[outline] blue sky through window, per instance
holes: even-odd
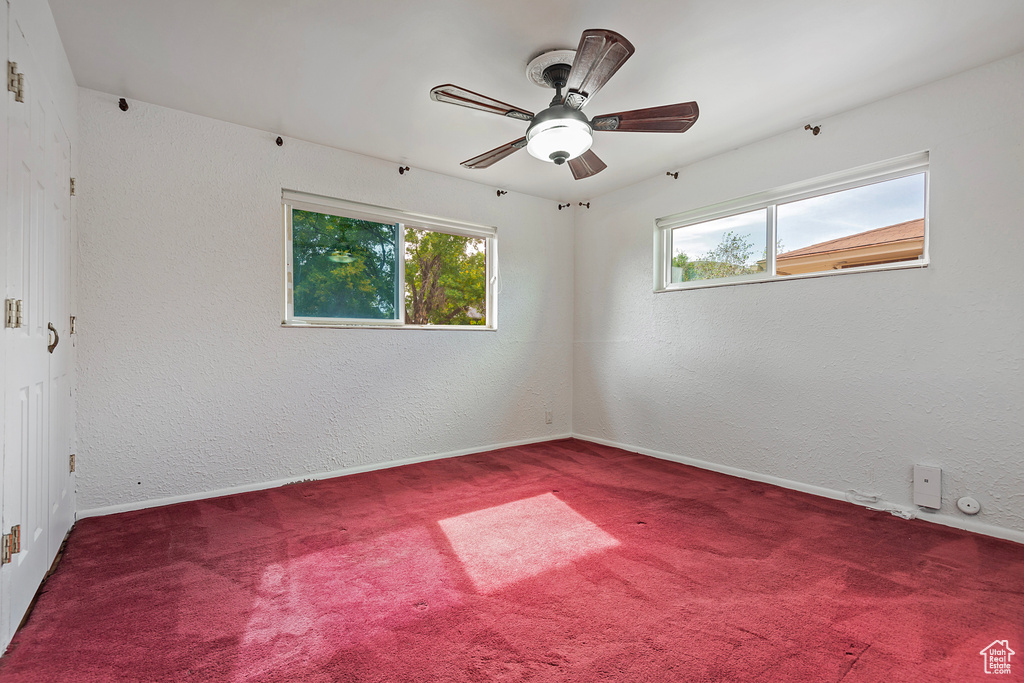
[[[912,220],[923,218],[925,199],[925,173],[913,175],[777,205],[777,236],[783,253],[826,241]],[[685,253],[693,260],[711,252],[719,245],[727,232],[734,232],[756,246],[748,262],[763,259],[766,233],[766,210],[758,210],[675,229],[672,238],[672,256]]]
[[[913,175],[779,205],[777,209],[777,236],[781,243],[783,253],[822,242],[924,217],[925,187],[925,173]]]

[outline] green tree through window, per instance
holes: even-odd
[[[728,231],[723,234],[721,241],[713,250],[693,260],[684,252],[677,253],[672,259],[671,267],[679,269],[678,280],[682,282],[726,277],[764,272],[766,267],[767,249],[762,252],[762,260],[754,263],[749,262],[755,250],[755,245],[750,234],[742,235],[732,231]],[[780,239],[777,243],[777,254],[785,249]]]
[[[293,314],[298,317],[368,320],[397,320],[404,305],[405,323],[413,325],[486,325],[487,295],[486,266],[486,239],[409,227],[404,229],[405,253],[399,254],[399,224],[382,223],[305,210],[292,209],[292,236]],[[403,295],[398,264],[399,257],[405,258],[405,275]]]
[[[483,239],[409,228],[405,232],[406,252],[405,275],[406,282],[405,301],[406,324],[465,325],[485,325],[486,297],[486,257]]]
[[[672,258],[672,267],[681,268],[681,281],[721,278],[760,272],[764,267],[756,263],[748,264],[749,259],[753,255],[755,247],[749,235],[741,235],[732,231],[726,231],[722,237],[721,241],[713,250],[692,260],[686,253],[680,252]]]
[[[295,209],[292,213],[293,241],[294,315],[302,317],[391,319],[397,318],[396,302],[398,226]]]

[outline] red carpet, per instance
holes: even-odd
[[[942,527],[578,441],[566,440],[81,521],[71,535],[65,554],[28,622],[0,663],[0,681],[445,681],[887,681],[1024,680],[1024,546]],[[980,650],[999,639],[1017,652],[1010,675],[985,675]]]

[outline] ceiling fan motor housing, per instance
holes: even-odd
[[[543,72],[543,80],[550,88],[559,89],[565,87],[571,68],[570,64],[561,63],[557,64],[553,64],[545,68]]]

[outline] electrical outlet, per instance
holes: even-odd
[[[941,506],[941,469],[933,466],[914,465],[914,505],[938,510]]]
[[[545,411],[545,423],[548,424],[552,424],[553,420],[553,412],[551,411]]]

